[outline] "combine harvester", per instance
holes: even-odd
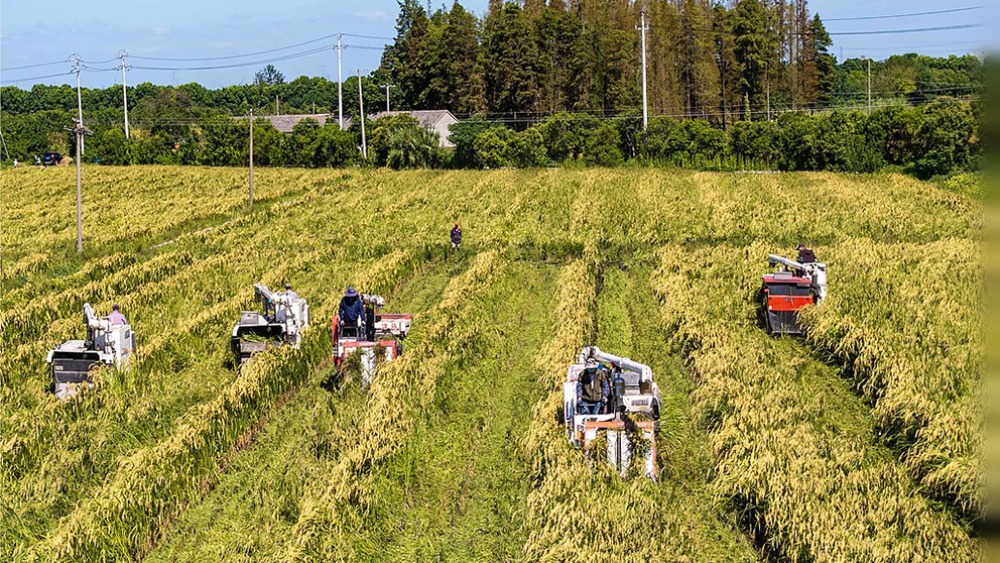
[[[113,366],[119,369],[128,369],[130,357],[135,348],[135,337],[129,324],[112,324],[107,317],[97,317],[89,303],[84,303],[84,321],[87,331],[86,340],[68,340],[47,354],[46,362],[51,365],[54,394],[61,399],[67,399],[75,395],[80,386],[94,387],[90,370],[99,366]]]
[[[638,451],[644,455],[643,474],[656,481],[658,475],[656,437],[659,429],[660,403],[660,394],[650,367],[627,358],[606,353],[595,346],[587,346],[581,349],[576,362],[568,367],[566,380],[564,384],[564,415],[568,438],[573,445],[588,450],[600,436],[606,437],[607,449],[606,453],[607,459],[622,475],[626,475],[632,463],[632,453]],[[608,379],[610,388],[607,407],[602,414],[581,414],[581,398],[577,396],[577,383],[587,368],[588,362],[593,366],[595,361]],[[645,444],[633,443],[636,439],[642,440]]]
[[[263,314],[256,311],[243,311],[239,321],[232,330],[231,343],[236,370],[249,361],[253,354],[274,346],[289,345],[298,349],[302,339],[302,331],[309,325],[309,308],[307,302],[291,289],[290,284],[286,284],[284,292],[273,292],[260,282],[254,285],[255,297],[261,304],[264,310]]]
[[[384,298],[378,295],[361,294],[358,298],[363,302],[364,314],[355,325],[347,325],[336,315],[332,320],[332,347],[336,366],[340,368],[348,354],[356,351],[360,354],[363,384],[368,387],[374,376],[376,361],[376,349],[384,350],[384,361],[392,361],[402,353],[401,341],[405,339],[409,331],[412,318],[412,314],[382,314],[378,312],[385,304]]]
[[[789,334],[802,335],[803,331],[798,324],[797,312],[805,306],[819,304],[827,295],[827,267],[825,263],[812,262],[802,263],[773,254],[768,257],[769,266],[774,267],[780,263],[783,267],[780,271],[763,275],[762,296],[762,311],[768,332],[774,334]]]

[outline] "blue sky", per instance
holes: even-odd
[[[34,83],[70,83],[71,75],[23,80],[70,71],[68,62],[30,68],[15,68],[66,60],[73,52],[90,62],[81,82],[86,86],[103,87],[121,83],[121,73],[111,70],[121,49],[129,52],[132,66],[184,67],[209,66],[237,63],[255,63],[241,68],[202,70],[129,70],[129,84],[148,81],[160,84],[178,84],[195,81],[210,87],[249,82],[269,58],[315,50],[315,54],[273,63],[290,79],[303,74],[337,79],[336,52],[322,48],[335,41],[327,39],[274,53],[237,59],[201,62],[141,60],[137,57],[188,58],[222,57],[279,48],[339,32],[392,38],[397,8],[396,0],[301,0],[224,2],[201,0],[49,0],[43,3],[26,0],[1,0],[0,5],[0,80],[28,89]],[[881,59],[895,52],[917,52],[937,56],[981,51],[996,44],[988,32],[996,21],[996,0],[811,0],[810,9],[825,18],[828,31],[872,31],[951,26],[991,22],[986,27],[917,33],[835,36],[834,53],[840,57],[870,56]],[[383,39],[345,37],[344,77],[360,68],[364,73],[378,66]],[[834,19],[929,11],[987,5],[988,9],[902,18],[844,21]],[[462,5],[478,14],[482,14],[489,0],[465,0]],[[436,0],[431,5],[452,4]]]

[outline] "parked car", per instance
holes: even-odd
[[[54,166],[60,164],[64,157],[58,152],[51,151],[49,152],[45,152],[42,156],[42,166]]]

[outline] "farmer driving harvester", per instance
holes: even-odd
[[[596,359],[591,358],[586,361],[584,370],[581,374],[576,386],[577,394],[579,398],[578,405],[579,414],[604,414],[610,390],[608,380]]]
[[[345,335],[359,336],[359,322],[364,311],[363,305],[360,296],[353,286],[350,286],[341,300],[339,306],[338,315],[340,319],[340,327]]]

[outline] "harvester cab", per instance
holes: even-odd
[[[769,267],[783,265],[781,269],[773,273],[762,275],[762,308],[768,332],[776,334],[804,334],[797,321],[797,312],[805,306],[819,304],[827,295],[827,264],[818,262],[802,263],[773,254],[768,257]]]
[[[402,342],[409,332],[412,319],[412,314],[389,314],[380,312],[385,304],[384,298],[378,295],[360,294],[360,298],[364,307],[364,313],[358,323],[349,325],[342,322],[338,315],[332,319],[332,347],[336,364],[338,369],[349,354],[356,351],[360,354],[362,378],[365,386],[369,385],[375,373],[376,351],[384,351],[383,360],[392,361],[402,353]]]
[[[87,331],[86,340],[70,340],[63,343],[48,353],[46,360],[51,367],[54,394],[61,399],[67,399],[75,395],[80,386],[93,387],[93,380],[91,374],[92,369],[101,365],[113,366],[119,369],[128,369],[131,354],[135,348],[135,337],[129,324],[112,324],[107,317],[97,317],[89,303],[84,303],[84,322]]]
[[[642,461],[636,460],[645,475],[654,480],[658,477],[656,438],[659,429],[660,395],[650,367],[627,358],[606,353],[595,346],[587,346],[581,349],[576,362],[568,367],[564,390],[564,420],[569,440],[575,446],[588,451],[595,447],[604,447],[600,438],[605,438],[606,452],[594,452],[595,455],[606,455],[608,461],[623,475],[628,474],[634,455],[642,456]],[[577,383],[584,374],[588,360],[598,362],[599,368],[609,380],[610,393],[607,404],[600,414],[588,414],[581,406],[582,398],[577,395]]]
[[[274,346],[289,345],[297,349],[301,345],[302,331],[309,325],[309,308],[306,300],[293,291],[286,285],[286,291],[273,292],[260,282],[254,285],[255,296],[264,312],[252,311],[243,311],[239,321],[232,330],[231,345],[237,369],[249,360],[253,354]]]

